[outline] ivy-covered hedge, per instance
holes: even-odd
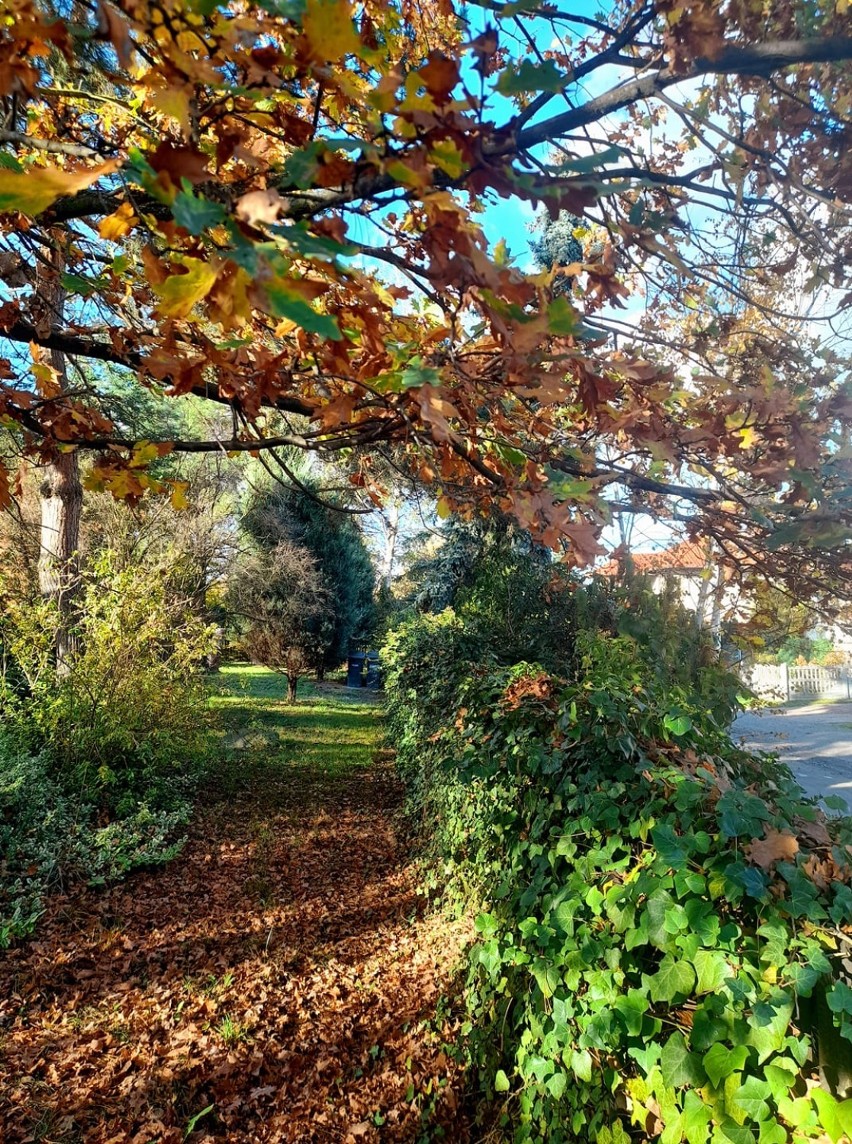
[[[573,682],[553,678],[535,665],[478,664],[459,619],[450,612],[414,619],[394,633],[384,653],[391,724],[402,768],[430,839],[436,883],[476,907],[479,937],[470,950],[466,991],[468,1048],[499,1122],[516,1141],[620,1141],[659,1138],[663,1144],[773,1144],[852,1135],[852,990],[842,976],[852,940],[849,821],[825,819],[779,763],[738,751],[705,704],[658,676],[631,638],[581,635],[579,669]]]

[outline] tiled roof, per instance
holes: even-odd
[[[694,541],[685,541],[670,548],[654,552],[629,554],[629,558],[634,571],[639,574],[649,574],[671,571],[682,573],[699,572],[708,565],[708,553],[703,545]],[[624,559],[616,560],[612,559],[594,571],[599,575],[614,577],[619,574],[624,566]]]

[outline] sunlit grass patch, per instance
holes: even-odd
[[[242,755],[251,754],[253,763],[278,770],[297,768],[333,777],[370,764],[375,752],[382,744],[382,706],[375,693],[363,690],[350,690],[336,684],[300,681],[298,701],[292,705],[285,703],[286,683],[280,674],[255,665],[237,664],[224,667],[211,681],[211,704],[225,729],[225,745]]]

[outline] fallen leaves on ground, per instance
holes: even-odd
[[[466,934],[438,914],[423,914],[411,862],[394,828],[401,793],[388,763],[380,762],[342,778],[310,781],[296,768],[200,813],[187,848],[171,865],[102,892],[86,890],[53,899],[34,940],[7,953],[0,969],[0,1136],[6,1144],[29,1141],[143,1144],[180,1142],[225,1139],[231,1142],[328,1142],[417,1141],[427,1122],[444,1125],[449,1140],[462,1141],[468,1136],[460,1106],[463,1073],[447,1051],[453,1028],[435,1020],[436,1004],[448,986]]]

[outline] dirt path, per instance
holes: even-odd
[[[394,827],[402,793],[386,760],[350,769],[346,776],[301,767],[290,743],[289,765],[247,763],[245,781],[196,818],[186,850],[169,866],[110,889],[56,898],[34,941],[6,953],[0,967],[0,1137],[5,1144],[28,1141],[154,1144],[201,1140],[309,1142],[437,1140],[430,1125],[453,1124],[445,1138],[463,1142],[467,1134],[457,1111],[463,1079],[443,1044],[452,1032],[432,1019],[462,942],[458,930],[437,916],[422,916],[414,869]]]

